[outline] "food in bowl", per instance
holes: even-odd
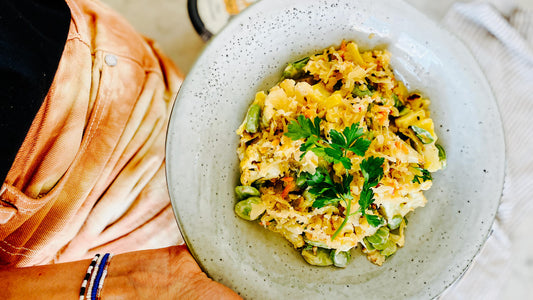
[[[235,188],[238,199],[234,209],[238,216],[249,221],[257,220],[261,226],[280,234],[301,252],[303,258],[311,265],[345,267],[351,259],[351,250],[359,246],[373,264],[380,265],[404,245],[408,213],[427,204],[423,192],[432,186],[431,173],[442,169],[446,162],[445,150],[436,143],[438,138],[428,108],[430,101],[417,92],[409,93],[403,83],[396,79],[390,64],[390,53],[385,50],[360,51],[356,43],[343,41],[338,48],[330,47],[315,55],[290,63],[285,69],[279,83],[266,92],[258,92],[237,132],[241,140],[237,150],[240,161],[240,185]]]

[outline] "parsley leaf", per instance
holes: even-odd
[[[312,207],[319,208],[327,205],[334,204],[338,202],[338,197],[335,191],[335,185],[329,174],[327,170],[323,168],[318,168],[314,174],[309,174],[307,177],[307,183],[310,187],[309,192],[317,196],[316,200],[313,202]]]
[[[332,129],[333,130],[330,130],[329,134],[332,141],[332,144],[334,144],[345,148],[347,144],[345,136],[336,130]]]
[[[384,162],[384,157],[375,157],[373,156],[363,160],[360,165],[361,171],[365,180],[363,187],[361,191],[359,202],[360,208],[359,210],[361,213],[366,218],[368,223],[372,226],[376,227],[382,224],[383,220],[379,216],[371,215],[366,214],[366,211],[374,201],[374,194],[371,188],[377,186],[379,182],[383,176],[383,170],[382,166]]]
[[[360,206],[361,213],[365,214],[366,209],[372,204],[374,199],[373,198],[374,195],[372,190],[367,186],[369,185],[365,183],[362,190],[360,194],[360,197],[358,202]]]
[[[384,162],[384,157],[375,157],[373,156],[363,160],[360,165],[361,171],[365,180],[365,183],[368,183],[368,188],[377,186],[383,175],[383,170],[382,166]]]
[[[324,151],[326,155],[324,157],[328,162],[333,163],[341,163],[344,167],[347,170],[351,169],[352,166],[351,161],[348,157],[344,156],[344,152],[340,149],[336,148],[325,148]]]
[[[338,198],[335,198],[322,197],[318,198],[313,202],[312,207],[317,208],[321,208],[328,205],[332,205],[336,204],[342,199]]]
[[[340,200],[352,199],[350,191],[350,184],[353,179],[352,175],[343,176],[342,182],[338,183],[333,181],[329,173],[325,169],[319,168],[315,173],[308,176],[307,183],[310,187],[309,192],[317,196],[316,200],[313,202],[312,207],[319,208],[329,205],[336,205]]]
[[[320,138],[320,123],[321,119],[317,117],[312,121],[304,116],[299,114],[297,120],[293,120],[289,123],[288,128],[288,132],[284,134],[293,140],[308,138],[314,136],[318,139]]]
[[[351,127],[346,127],[343,131],[343,133],[346,138],[347,143],[348,147],[352,146],[355,141],[364,134],[363,129],[363,128],[358,126],[359,124],[360,123],[355,123],[350,126]]]
[[[381,226],[379,225],[383,224],[383,219],[380,217],[376,215],[370,215],[366,214],[365,216],[367,220],[367,221],[371,226],[376,227]]]
[[[372,141],[365,138],[358,138],[353,145],[347,149],[351,151],[354,153],[359,156],[364,156]]]

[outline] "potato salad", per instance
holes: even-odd
[[[385,50],[360,51],[356,43],[343,41],[339,47],[331,47],[317,54],[288,64],[279,82],[269,90],[258,92],[249,108],[242,124],[237,130],[240,140],[237,152],[240,162],[240,185],[235,188],[237,199],[234,212],[243,219],[256,222],[267,229],[279,233],[291,243],[310,265],[345,267],[349,262],[354,248],[360,248],[370,262],[380,266],[404,244],[408,213],[427,204],[423,192],[432,186],[432,173],[446,166],[445,150],[437,143],[437,137],[428,107],[431,101],[417,92],[409,92],[402,82],[397,80],[389,64],[391,54]]]

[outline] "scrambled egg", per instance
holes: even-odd
[[[236,130],[241,139],[237,152],[240,160],[241,182],[242,186],[255,186],[260,192],[261,207],[265,210],[259,218],[259,223],[266,228],[281,234],[298,249],[332,248],[334,252],[347,251],[360,245],[371,262],[380,265],[390,253],[372,246],[366,238],[376,235],[379,228],[389,226],[387,239],[394,242],[394,248],[403,246],[404,240],[405,216],[411,211],[426,204],[427,200],[422,192],[429,189],[432,183],[430,174],[444,167],[443,148],[437,145],[437,137],[428,108],[430,101],[417,93],[409,93],[404,85],[398,81],[389,65],[390,53],[385,50],[360,51],[354,42],[343,42],[338,49],[332,47],[300,62],[301,66],[289,65],[297,74],[293,76],[286,76],[267,92],[258,92],[252,105],[259,106],[258,130],[247,130],[247,120]],[[342,164],[329,163],[312,151],[302,152],[300,148],[304,140],[293,140],[284,134],[288,131],[288,124],[301,115],[312,120],[316,117],[322,119],[320,130],[324,139],[330,139],[329,132],[333,129],[340,132],[353,124],[360,124],[371,143],[364,156],[348,155],[352,165],[351,170],[346,170]],[[353,197],[350,212],[346,217],[346,203],[341,201],[336,204],[318,208],[313,206],[313,195],[309,195],[309,187],[297,185],[296,181],[302,173],[314,174],[319,167],[326,168],[337,181],[346,171],[354,177],[349,189]],[[364,158],[372,156],[384,158],[383,175],[378,185],[372,188],[374,199],[370,212],[384,220],[380,226],[371,226],[359,211],[358,201],[364,182],[359,165]],[[398,219],[401,225],[391,227]],[[341,231],[334,237],[336,230]]]

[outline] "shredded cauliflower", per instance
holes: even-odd
[[[430,101],[417,93],[409,93],[404,85],[396,79],[390,65],[390,53],[385,50],[360,51],[354,42],[343,42],[339,48],[329,48],[300,62],[303,66],[289,65],[294,76],[286,76],[267,92],[257,92],[253,105],[260,106],[259,131],[248,132],[249,115],[236,132],[241,138],[237,152],[240,160],[241,182],[243,186],[254,186],[259,190],[264,212],[259,219],[259,223],[266,228],[279,233],[297,248],[306,250],[319,248],[330,249],[334,252],[349,251],[360,244],[371,262],[381,265],[389,255],[404,244],[405,215],[417,208],[425,206],[427,200],[422,193],[432,185],[430,174],[444,167],[443,150],[436,144],[437,137],[428,108]],[[301,115],[311,120],[317,117],[321,119],[320,130],[324,139],[331,140],[329,133],[332,129],[340,132],[353,124],[358,124],[371,142],[364,156],[347,154],[352,166],[348,171],[342,164],[329,162],[312,151],[302,152],[303,139],[294,140],[285,135],[288,131],[288,124]],[[350,213],[346,216],[347,202],[343,201],[321,207],[313,207],[314,196],[309,186],[297,181],[302,174],[314,174],[319,167],[328,169],[336,181],[346,173],[354,177],[349,187],[352,198]],[[378,185],[372,188],[374,195],[372,204],[367,213],[378,217],[382,222],[377,226],[370,225],[362,214],[358,200],[365,181],[358,165],[369,156],[384,158],[383,175]],[[387,249],[383,250],[379,243],[368,242],[377,239],[380,227],[387,231],[387,241],[392,241],[394,250]]]

